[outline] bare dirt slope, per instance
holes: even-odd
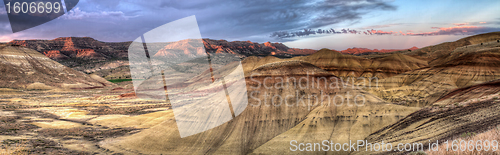
[[[385,127],[381,130],[375,132],[365,138],[370,142],[380,142],[382,141],[392,143],[396,145],[399,143],[421,143],[428,147],[429,141],[434,142],[438,140],[441,142],[460,137],[462,134],[470,132],[480,133],[495,127],[500,124],[500,116],[498,112],[500,109],[500,103],[498,99],[500,90],[500,82],[496,80],[490,82],[458,89],[452,91],[431,105],[411,114],[394,124]],[[360,154],[367,154],[371,152],[357,152]]]
[[[11,45],[2,45],[0,48],[0,87],[19,89],[42,89],[40,90],[58,88],[76,88],[83,89],[88,88],[103,87],[111,84],[101,80],[97,80],[86,74],[74,70],[50,59],[44,55],[34,50],[19,46]]]
[[[477,45],[471,45],[467,48],[463,47],[457,48],[447,57],[440,62],[441,64],[426,68],[419,69],[407,72],[388,78],[379,80],[380,88],[371,90],[372,93],[390,102],[397,102],[405,105],[414,106],[425,106],[435,101],[448,91],[490,81],[500,78],[500,43],[495,41]]]

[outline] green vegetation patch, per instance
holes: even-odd
[[[126,81],[131,81],[134,79],[110,79],[112,80],[107,80],[113,83],[118,83]]]

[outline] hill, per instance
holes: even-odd
[[[498,100],[500,89],[500,81],[496,80],[489,82],[480,84],[453,90],[442,97],[436,102],[429,106],[407,116],[396,123],[385,127],[381,130],[375,132],[365,139],[370,143],[375,143],[383,141],[392,143],[394,146],[401,142],[410,144],[417,143],[422,143],[426,149],[430,142],[436,142],[438,139],[441,145],[448,139],[450,142],[459,137],[465,138],[463,133],[481,133],[496,128],[500,123],[499,113],[500,107],[500,103]],[[374,152],[367,152],[363,151],[354,154],[368,154]],[[499,137],[487,137],[485,140],[489,139],[494,140]]]
[[[375,77],[379,79],[387,78],[398,74],[417,69],[427,67],[428,63],[424,60],[418,59],[410,56],[397,53],[392,54],[385,57],[375,58],[369,59],[357,56],[351,55],[346,55],[336,51],[326,49],[322,49],[314,54],[308,56],[292,58],[293,59],[299,59],[304,61],[309,62],[340,77],[368,77],[370,78]]]
[[[43,90],[59,88],[80,89],[103,87],[111,84],[99,77],[91,76],[74,70],[58,63],[59,62],[54,61],[34,50],[19,46],[11,45],[0,45],[0,73],[0,87],[7,88],[38,90]]]
[[[443,62],[442,60],[447,58],[450,53],[454,51],[456,49],[460,47],[462,47],[466,48],[471,45],[481,45],[481,43],[493,42],[499,40],[500,38],[500,32],[490,32],[492,33],[488,33],[476,35],[460,39],[456,41],[452,42],[447,42],[436,45],[426,47],[409,52],[405,52],[405,54],[415,56],[419,56],[425,58],[429,61],[430,66],[438,65]]]
[[[441,58],[438,63],[434,63],[434,66],[414,70],[397,75],[389,78],[379,80],[380,88],[370,92],[390,102],[398,102],[402,104],[414,106],[426,106],[435,101],[447,92],[454,89],[466,87],[500,78],[500,43],[493,41],[477,45],[467,45],[470,47],[461,47],[457,48],[448,54],[449,56]]]
[[[416,50],[419,48],[414,46],[415,47],[413,47],[406,49],[379,49],[381,50],[376,49],[360,48],[355,48],[357,47],[351,48],[349,48],[345,50],[340,51],[340,53],[344,54],[359,55],[363,55],[379,53],[389,53],[397,51],[406,51],[410,50],[411,51]]]

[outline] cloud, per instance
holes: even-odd
[[[192,15],[196,16],[202,37],[207,38],[234,40],[252,39],[252,41],[279,41],[275,38],[269,38],[270,33],[282,31],[295,32],[305,29],[316,29],[344,22],[355,22],[361,20],[362,16],[374,11],[385,10],[389,11],[396,10],[396,7],[383,0],[296,0],[292,1],[276,0],[259,0],[245,1],[223,0],[191,0],[187,1],[173,0],[151,0],[145,1],[123,0],[81,0],[75,8],[62,17],[34,28],[37,33],[31,35],[40,39],[50,39],[63,36],[88,36],[105,41],[127,41],[132,40],[144,33],[161,25]],[[53,31],[58,33],[39,34]]]
[[[390,27],[400,25],[402,24],[397,23],[399,24],[390,24],[380,25],[376,25],[365,27],[359,28],[362,29],[377,29]]]
[[[379,31],[375,30],[371,29],[373,30],[370,30],[371,35],[372,34],[381,35],[392,34],[396,33],[392,31],[387,31],[377,30]]]
[[[468,25],[468,23],[455,23],[452,25],[461,26]]]
[[[121,11],[109,11],[91,12],[81,11],[79,7],[77,7],[73,9],[66,14],[61,17],[63,19],[77,20],[88,19],[94,19],[99,18],[109,20],[127,20],[131,18],[138,17],[136,16],[127,16]]]
[[[458,26],[473,25],[478,25],[487,24],[487,22],[468,22],[464,23],[453,23],[453,25]]]
[[[456,26],[454,27],[430,27],[433,29],[438,29],[437,31],[429,32],[416,33],[412,30],[406,30],[407,34],[401,31],[387,31],[371,29],[372,30],[365,30],[343,29],[339,30],[329,29],[324,30],[320,29],[317,30],[305,29],[301,31],[293,32],[282,31],[271,33],[270,37],[280,38],[283,39],[288,38],[301,37],[315,35],[322,35],[345,34],[353,34],[376,35],[383,35],[418,36],[446,35],[472,35],[491,32],[500,31],[500,28],[487,27],[469,26]]]
[[[471,26],[457,26],[453,27],[445,27],[437,28],[440,30],[432,32],[414,33],[407,33],[407,35],[418,36],[440,35],[473,35],[482,33],[486,33],[491,32],[500,31],[500,28],[489,27]]]
[[[349,21],[355,21],[360,20],[363,15],[376,10],[394,10],[397,8],[379,0],[357,0],[353,1],[337,0],[312,1],[308,0],[283,1],[279,0],[256,0],[254,1],[238,1],[224,2],[230,4],[221,4],[225,6],[224,19],[220,15],[209,22],[216,21],[230,27],[225,33],[227,38],[231,38],[238,37],[235,35],[247,36],[263,34],[273,34],[273,32],[298,32],[303,29],[316,29],[338,23]],[[201,2],[194,3],[189,7],[185,4],[181,6],[173,5],[180,9],[196,9],[194,8],[206,9]],[[213,33],[220,33],[216,31],[208,32],[209,35]],[[206,21],[201,21],[200,24],[201,26]],[[222,25],[213,25],[217,27]]]
[[[406,34],[401,31],[399,31],[399,34],[405,36]]]

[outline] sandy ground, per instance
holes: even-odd
[[[58,90],[36,91],[26,91],[11,89],[0,89],[0,143],[0,154],[42,154],[46,153],[51,154],[113,154],[113,152],[99,147],[98,142],[106,138],[121,136],[132,134],[160,123],[173,115],[170,105],[163,100],[145,100],[132,97],[125,98],[118,96],[125,93],[130,93],[131,89],[119,89],[122,91],[115,91],[110,88],[100,88],[102,89],[82,90]],[[118,86],[126,87],[130,87],[130,82],[123,82]]]

